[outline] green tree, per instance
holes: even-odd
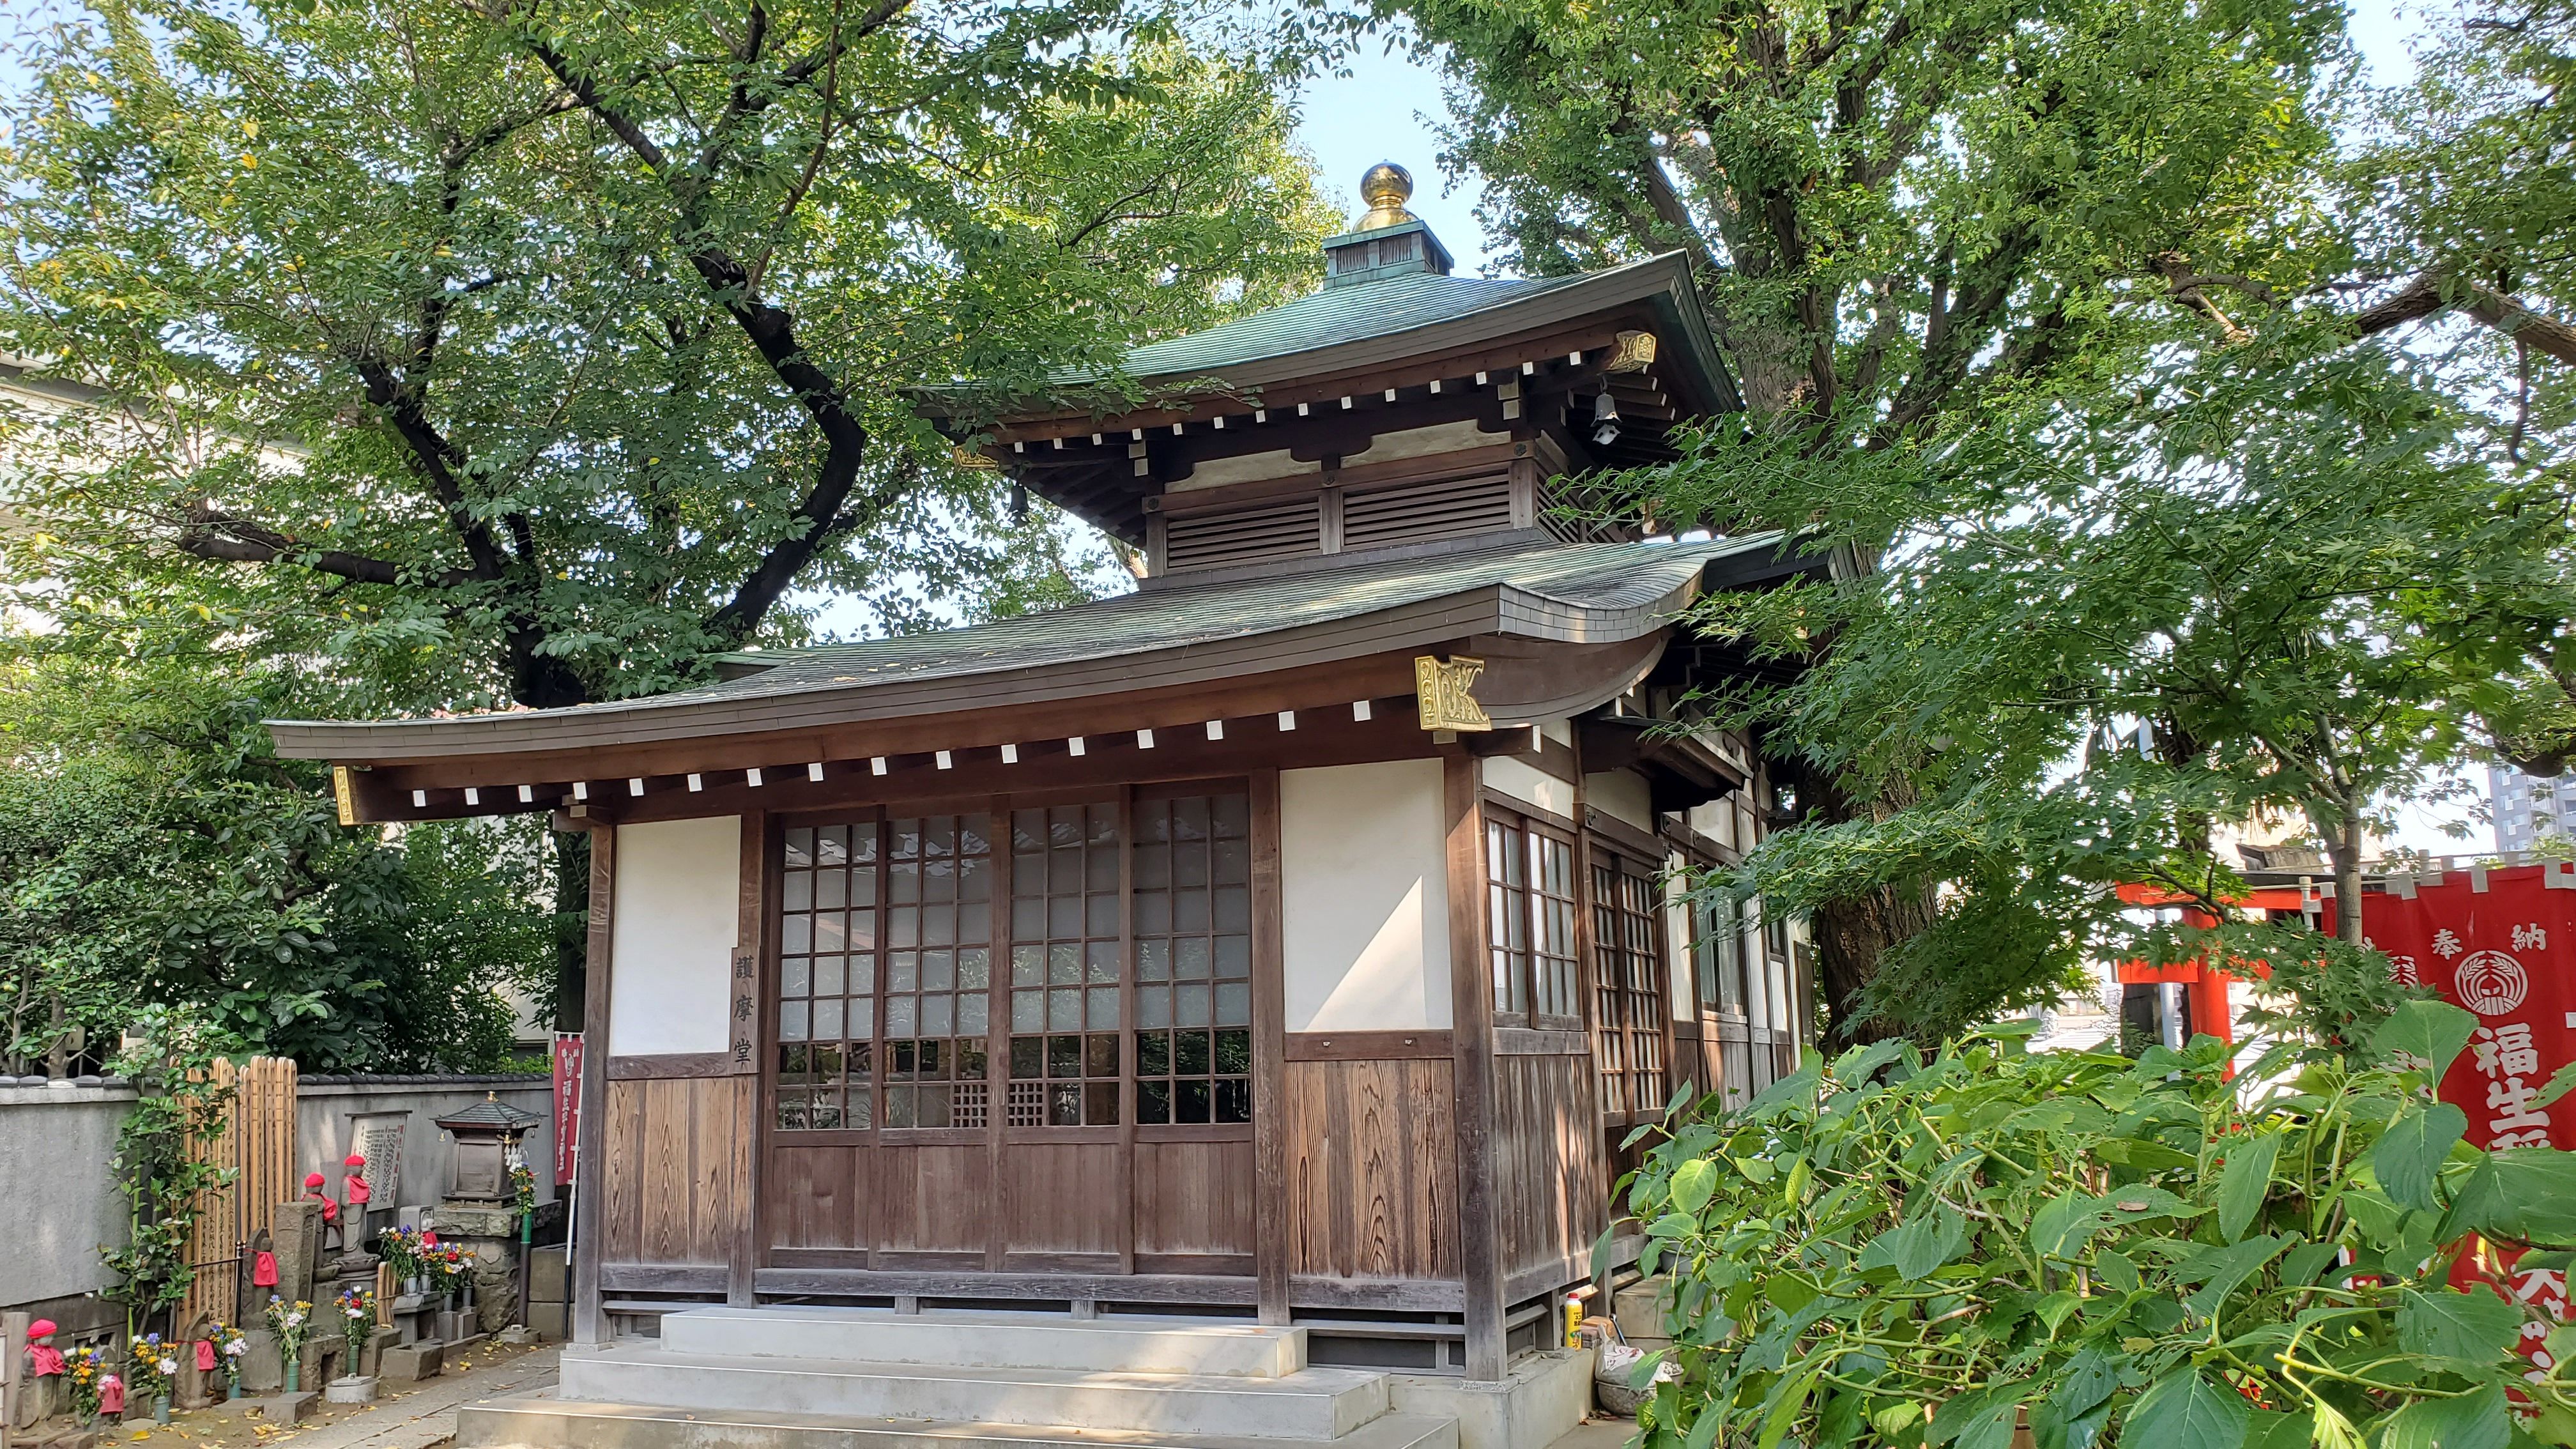
[[[183,1010],[230,1038],[320,1071],[491,1070],[509,1063],[514,1025],[503,989],[541,994],[552,981],[552,928],[542,881],[543,846],[530,821],[413,827],[399,843],[337,827],[316,769],[271,756],[260,720],[295,697],[274,671],[226,680],[203,663],[165,659],[105,663],[92,651],[45,657],[29,650],[0,670],[0,958],[21,1008],[2,1057],[41,1062],[55,1003],[95,1042],[111,1043],[149,1009]]]
[[[32,88],[7,108],[0,348],[105,392],[96,405],[19,419],[5,503],[26,525],[0,534],[0,572],[31,611],[156,614],[192,602],[232,621],[241,658],[326,656],[357,689],[338,702],[356,712],[569,704],[664,689],[700,677],[708,653],[804,638],[818,591],[871,602],[886,627],[916,627],[944,610],[1018,610],[1077,595],[1083,561],[1052,514],[1024,521],[992,473],[962,467],[911,407],[911,389],[970,374],[1026,390],[1151,334],[1194,328],[1303,287],[1331,216],[1287,140],[1280,74],[1259,56],[1196,43],[1155,0],[669,4],[103,0],[27,39]],[[568,912],[587,889],[582,841],[565,838],[554,866]],[[578,1015],[580,955],[567,932],[565,1015]]]
[[[1865,1037],[1869,1002],[1903,998],[1923,1024],[2041,994],[2086,954],[2104,884],[2149,866],[2209,882],[2211,822],[2262,804],[2306,815],[2350,877],[2374,791],[2403,788],[2462,747],[2466,721],[2545,763],[2576,743],[2576,655],[2561,661],[2564,510],[2546,481],[2545,414],[2488,435],[2475,426],[2517,350],[2558,356],[2567,240],[2563,4],[2496,13],[2460,32],[2418,90],[2384,100],[2370,145],[2338,151],[2332,128],[2364,111],[2338,9],[2291,0],[2138,6],[1987,1],[1562,5],[1554,0],[1381,0],[1379,14],[1407,16],[1453,77],[1451,156],[1490,178],[1487,217],[1524,268],[1549,273],[1679,247],[1691,256],[1749,403],[1679,467],[1623,480],[1670,525],[1809,524],[1886,575],[1757,604],[1781,650],[1822,673],[1752,713],[1804,827],[1780,835],[1755,878],[1812,910],[1829,1009]],[[2392,377],[2369,339],[2451,311],[2483,323],[2433,377]],[[2492,558],[2389,547],[2399,518],[2449,528],[2452,489]],[[2164,770],[2084,771],[2084,745],[2145,719]],[[1882,962],[1905,952],[1952,968],[1937,1007],[1924,974],[1871,995]]]

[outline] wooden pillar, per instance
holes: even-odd
[[[615,828],[610,822],[576,817],[574,826],[590,831],[591,849],[589,906],[586,942],[584,1034],[575,1174],[575,1234],[573,1341],[580,1344],[604,1344],[608,1336],[601,1291],[601,1234],[604,1179],[606,1072],[610,1048],[608,1028],[611,1006],[615,868]]]
[[[1252,944],[1253,1090],[1256,1298],[1260,1322],[1286,1326],[1292,1319],[1290,1300],[1293,1232],[1289,1183],[1285,1084],[1283,882],[1281,851],[1280,780],[1277,770],[1260,770],[1250,777]]]
[[[1483,873],[1484,826],[1479,760],[1453,746],[1443,753],[1443,792],[1447,831],[1445,852],[1453,1001],[1453,1088],[1457,1140],[1459,1257],[1464,1285],[1467,1378],[1487,1381],[1502,1379],[1506,1362],[1505,1318],[1494,1171],[1495,1070],[1490,955],[1487,949]]]

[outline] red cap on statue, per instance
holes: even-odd
[[[317,1193],[325,1185],[326,1179],[323,1173],[318,1172],[308,1173],[304,1181],[304,1185],[308,1193]]]
[[[60,1351],[50,1346],[49,1340],[57,1330],[57,1325],[49,1319],[37,1319],[28,1326],[29,1347],[28,1351],[32,1373],[35,1377],[58,1376],[65,1372],[64,1360]]]

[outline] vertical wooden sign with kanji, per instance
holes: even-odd
[[[754,948],[740,947],[732,954],[728,1057],[731,1071],[738,1074],[756,1072],[755,1021],[757,1010],[757,952]]]

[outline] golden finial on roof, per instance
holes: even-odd
[[[1414,191],[1413,179],[1405,168],[1390,162],[1382,162],[1368,169],[1360,184],[1361,197],[1371,207],[1354,225],[1354,231],[1365,231],[1401,225],[1418,219],[1403,206]]]

